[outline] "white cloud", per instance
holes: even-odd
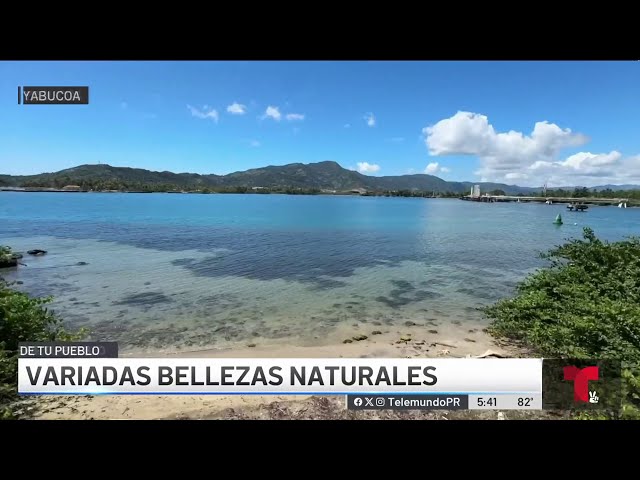
[[[363,117],[369,127],[374,127],[376,124],[376,119],[373,113],[368,113]]]
[[[236,115],[242,115],[246,113],[246,109],[248,108],[244,105],[237,102],[235,102],[227,106],[226,111],[231,114]]]
[[[300,121],[304,120],[305,116],[304,114],[294,113],[288,113],[290,114],[286,114],[286,119],[289,121]]]
[[[425,167],[424,173],[428,174],[432,174],[437,172],[439,167],[439,165],[436,161],[435,163],[429,163],[426,168]]]
[[[278,107],[272,106],[268,106],[265,111],[263,118],[271,118],[277,121],[281,119],[282,115],[280,112]]]
[[[505,175],[505,180],[518,180],[527,179],[528,175],[524,173],[518,172],[510,172]]]
[[[619,152],[614,150],[608,153],[602,153],[580,152],[572,155],[563,160],[555,161],[536,161],[521,173],[537,180],[537,184],[548,182],[548,186],[570,186],[574,185],[591,186],[607,184],[640,183],[640,155],[625,157]]]
[[[357,165],[357,170],[361,173],[374,173],[379,171],[380,170],[380,166],[376,164],[370,164],[366,162],[358,162]]]
[[[446,167],[440,166],[439,162],[433,162],[428,164],[424,171],[424,173],[428,174],[445,173],[449,173],[450,169]]]
[[[587,152],[580,152],[569,157],[560,164],[564,167],[572,168],[576,170],[581,170],[586,171],[615,164],[617,162],[622,158],[622,153],[615,151],[613,151],[608,154],[594,154]]]
[[[201,109],[196,108],[188,104],[187,107],[193,116],[197,118],[204,119],[210,119],[217,123],[219,118],[217,110],[213,109],[206,105]]]
[[[514,131],[497,132],[485,115],[469,112],[457,112],[456,114],[423,129],[424,140],[431,156],[470,155],[478,157],[481,167],[474,173],[488,181],[519,181],[525,185],[538,186],[548,182],[549,186],[576,185],[590,186],[607,183],[636,183],[640,181],[640,156],[626,158],[616,150],[606,153],[595,153],[584,151],[562,158],[561,153],[564,149],[583,145],[589,140],[586,136],[546,121],[536,122],[530,134]]]

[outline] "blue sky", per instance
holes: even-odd
[[[640,183],[640,62],[0,62],[0,173],[25,174],[53,171],[91,162],[150,169],[222,174],[268,165],[331,160],[369,175],[394,175],[429,172],[447,180],[489,180],[524,185],[595,185],[605,183]],[[91,103],[86,106],[17,105],[18,85],[89,85]]]

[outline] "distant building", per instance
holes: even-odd
[[[358,194],[362,195],[367,193],[367,190],[363,188],[356,188],[358,189],[353,189],[349,192],[353,194]]]
[[[81,189],[81,187],[77,185],[66,185],[68,186],[64,186],[63,189],[65,191],[80,191]]]
[[[479,198],[481,194],[480,193],[480,185],[474,185],[471,190],[471,197],[474,198]]]

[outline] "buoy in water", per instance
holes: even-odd
[[[562,218],[560,214],[558,214],[555,219],[553,223],[557,225],[562,225],[563,223]]]

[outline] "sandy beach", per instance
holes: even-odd
[[[499,419],[498,412],[439,411],[429,412],[413,411],[351,412],[345,409],[343,396],[310,397],[306,396],[263,396],[243,395],[221,396],[85,396],[43,397],[25,401],[24,409],[34,419],[244,419],[333,418],[344,419],[367,418],[376,419],[397,418],[434,419],[473,418]],[[382,329],[380,334],[374,334],[376,327],[358,325],[335,333],[335,338],[325,345],[301,346],[271,344],[239,347],[234,349],[185,351],[177,353],[129,352],[120,355],[134,357],[265,358],[421,358],[481,356],[489,351],[504,357],[524,356],[524,352],[517,347],[497,341],[481,329],[453,325],[435,327],[420,325],[409,326],[399,329]],[[540,412],[512,412],[505,414],[512,418],[539,418]],[[366,335],[367,339],[349,343],[335,342],[337,338],[350,339],[357,334]]]

